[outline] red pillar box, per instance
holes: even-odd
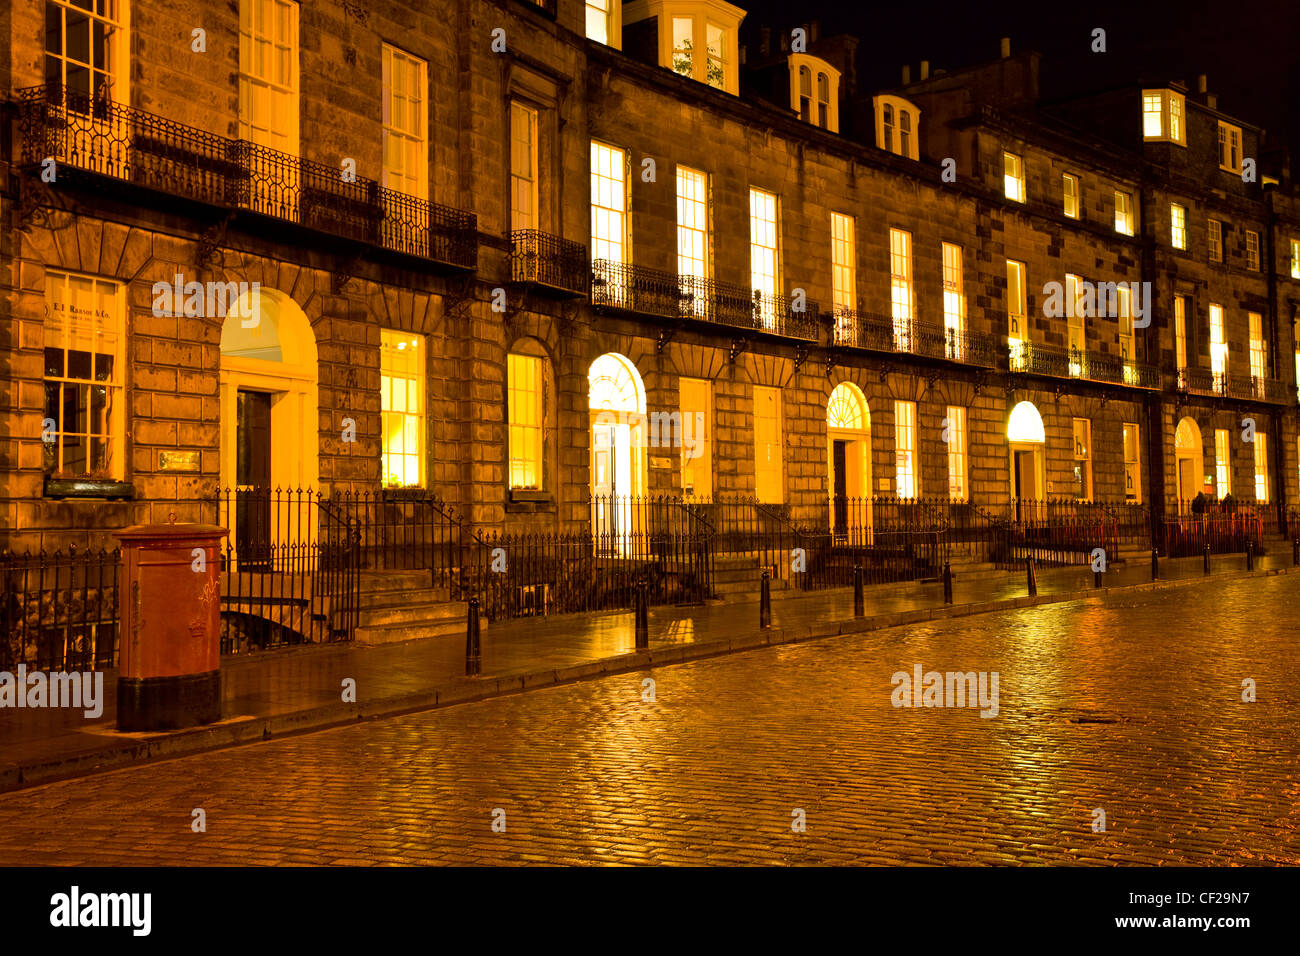
[[[213,525],[176,524],[174,514],[169,524],[135,526],[116,533],[124,551],[119,580],[120,660],[117,700],[117,718],[119,731],[160,731],[220,720],[221,698],[219,659],[220,623],[220,542],[229,531]]]

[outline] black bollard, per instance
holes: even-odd
[[[1300,536],[1293,539],[1293,566],[1300,566]]]
[[[1094,583],[1094,587],[1099,589],[1102,585],[1102,580],[1103,572],[1099,569],[1093,568]]]
[[[1036,576],[1033,559],[1032,557],[1026,557],[1027,581],[1027,590],[1029,596],[1036,596],[1038,592],[1036,580]]]
[[[643,579],[637,583],[635,595],[635,649],[648,649],[648,583]]]
[[[1246,569],[1248,572],[1254,570],[1254,548],[1253,541],[1247,541],[1246,550]]]
[[[863,569],[859,563],[854,569],[854,618],[861,618],[865,616],[863,585]]]
[[[1207,575],[1210,574],[1210,546],[1208,543],[1204,545],[1203,552],[1203,573]]]
[[[479,615],[479,601],[477,595],[469,598],[467,619],[466,662],[466,676],[479,676],[481,672],[481,635]]]
[[[1158,579],[1159,574],[1158,559],[1158,549],[1153,547],[1151,551],[1151,578],[1153,581]]]
[[[771,627],[771,604],[770,581],[770,571],[765,568],[762,573],[760,597],[760,628],[766,629]]]
[[[949,562],[945,562],[943,573],[943,585],[944,603],[950,606],[953,602],[953,586],[951,569]]]

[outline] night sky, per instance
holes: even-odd
[[[1013,54],[1032,48],[1042,53],[1042,88],[1045,99],[1159,78],[1185,80],[1193,94],[1198,74],[1207,74],[1209,91],[1218,95],[1219,110],[1265,128],[1291,147],[1294,171],[1300,172],[1300,22],[1300,0],[1189,0],[1177,3],[1136,0],[1066,3],[1051,0],[1035,3],[934,0],[906,0],[891,4],[837,0],[804,0],[793,14],[790,0],[734,0],[749,13],[742,27],[745,41],[757,45],[749,32],[764,24],[775,26],[819,18],[823,35],[846,31],[860,37],[858,70],[861,90],[867,92],[898,85],[901,65],[910,63],[915,80],[920,60],[930,60],[931,69],[956,69],[998,57],[1000,37],[1010,36]],[[1092,29],[1106,29],[1107,53],[1095,54],[1090,51]]]

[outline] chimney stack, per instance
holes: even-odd
[[[770,27],[763,26],[760,32],[760,48],[761,54],[765,57],[770,55]]]
[[[1197,93],[1204,95],[1207,91],[1207,76],[1204,74],[1200,74],[1197,79]]]
[[[929,61],[922,60],[920,64],[920,80],[925,81],[929,78],[930,72],[930,65]]]
[[[819,20],[815,19],[809,24],[808,31],[808,39],[810,43],[816,42],[818,40],[819,32]]]
[[[1007,58],[1011,56],[1010,37],[1001,37],[1000,52],[1002,58]]]
[[[1217,109],[1217,95],[1215,94],[1206,93],[1205,98],[1206,105],[1211,109]]]
[[[911,80],[910,65],[903,65],[901,72],[901,81],[904,86],[910,84]]]

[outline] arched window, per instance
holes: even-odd
[[[868,417],[865,398],[857,387],[850,383],[839,383],[832,392],[827,407],[827,424],[829,428],[853,431],[861,431],[867,427]]]
[[[913,159],[919,159],[919,146],[918,139],[920,110],[907,101],[892,95],[881,95],[874,98],[877,128],[877,146],[885,151]]]
[[[887,151],[893,152],[893,136],[895,123],[893,106],[886,103],[883,107],[883,148]]]
[[[839,132],[838,111],[838,93],[841,73],[827,61],[806,53],[790,53],[788,60],[791,109],[797,110],[802,120],[832,132]]]
[[[1007,436],[1009,441],[1041,444],[1045,444],[1045,431],[1041,416],[1032,402],[1022,401],[1013,408],[1008,425]]]
[[[805,121],[811,121],[811,70],[806,66],[800,66],[799,71],[799,103],[800,117]]]
[[[589,407],[594,410],[604,410],[631,413],[644,412],[645,406],[644,390],[639,374],[627,359],[613,353],[607,353],[594,361],[589,371]]]
[[[829,79],[826,73],[819,72],[817,78],[817,88],[818,114],[817,125],[827,129],[829,122],[830,102]]]

